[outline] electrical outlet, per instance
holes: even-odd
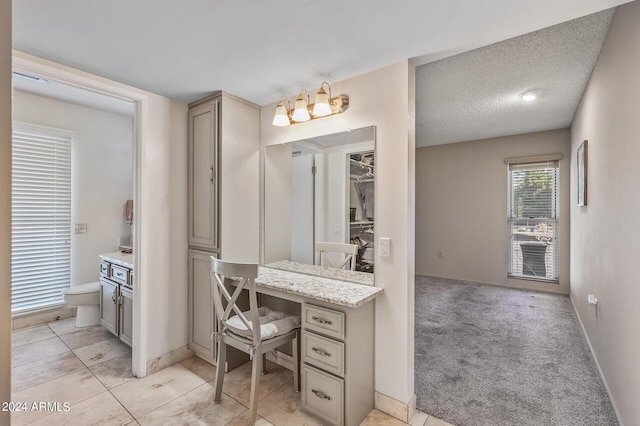
[[[390,238],[381,237],[380,239],[379,237],[379,253],[380,257],[390,257]]]
[[[438,250],[438,258],[443,259],[444,259],[444,252],[442,250]]]
[[[87,224],[85,223],[79,223],[74,225],[74,233],[77,234],[86,234],[87,232]]]

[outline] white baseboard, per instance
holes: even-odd
[[[597,357],[585,328],[583,322],[575,305],[572,298],[569,296],[570,301],[577,318],[580,325],[581,330],[586,340],[592,356],[595,362],[598,373],[603,383],[617,419],[620,426],[625,426],[622,420],[618,409],[612,394]]]
[[[414,394],[408,403],[404,403],[395,399],[375,391],[375,408],[405,423],[409,423],[412,417],[415,413],[416,395]]]
[[[12,330],[24,328],[73,317],[76,313],[77,307],[69,307],[64,304],[60,305],[52,308],[47,308],[16,315],[12,316]]]
[[[194,351],[193,351],[186,346],[184,346],[173,351],[166,353],[147,362],[146,367],[146,374],[150,375],[158,371],[182,361],[194,355]]]

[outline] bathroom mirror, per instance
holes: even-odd
[[[264,236],[264,264],[286,260],[309,264],[316,264],[315,242],[338,242],[355,244],[359,246],[355,270],[374,273],[375,185],[375,126],[363,128],[301,140],[289,143],[265,147]]]

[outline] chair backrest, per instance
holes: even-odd
[[[317,263],[322,266],[327,266],[333,268],[355,270],[356,264],[356,257],[358,250],[358,246],[354,244],[339,243],[331,242],[316,242],[315,247],[318,257]],[[328,255],[330,253],[340,253],[345,255],[345,256],[341,264],[334,264]]]
[[[255,279],[258,275],[258,264],[233,263],[221,260],[211,256],[211,292],[213,297],[214,309],[218,322],[218,330],[222,331],[225,326],[225,321],[229,319],[232,313],[236,314],[248,330],[252,330],[252,339],[255,347],[261,342],[261,333],[255,285]],[[242,310],[237,304],[238,298],[245,288],[249,291],[250,318],[246,317]],[[235,287],[233,294],[229,291]]]

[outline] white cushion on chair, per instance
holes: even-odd
[[[258,310],[261,327],[261,341],[285,334],[295,329],[300,327],[301,320],[299,316],[295,316],[272,310],[267,307],[260,307]],[[231,317],[225,323],[229,331],[249,339],[253,338],[252,329],[250,319],[250,311],[242,312],[246,318],[249,319],[249,330],[238,316]]]

